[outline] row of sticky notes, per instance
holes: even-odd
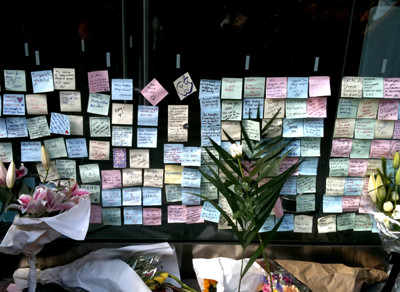
[[[278,227],[277,232],[286,232],[291,231],[295,233],[312,233],[313,225],[313,216],[304,215],[285,214],[280,226]],[[272,215],[270,215],[265,222],[261,228],[259,232],[267,232],[272,230],[276,224],[280,219]]]
[[[368,178],[362,177],[326,177],[326,195],[339,196],[360,196],[368,191]]]
[[[370,119],[336,119],[334,131],[333,138],[344,138],[367,139],[371,140],[374,139],[400,139],[400,121],[390,121]]]
[[[355,77],[347,76],[342,78],[341,91],[341,97],[361,98],[365,97],[366,98],[400,98],[400,78],[393,78],[371,77]]]
[[[345,99],[343,98],[339,100],[337,114],[337,118],[354,119],[354,118],[363,119],[374,119],[394,121],[399,119],[399,99],[383,99],[379,100],[375,99]]]
[[[329,176],[342,176],[361,177],[368,176],[371,174],[376,172],[376,169],[381,168],[381,159],[360,159],[338,158],[331,158],[329,161]]]
[[[378,230],[374,224],[374,220],[369,215],[365,214],[347,213],[338,215],[333,215],[335,214],[325,216],[318,218],[317,229],[318,227],[318,233],[327,233],[341,231],[349,230],[358,231],[368,231],[377,232]]]
[[[400,140],[371,140],[349,139],[333,139],[332,144],[331,157],[339,157],[362,158],[393,158],[396,152],[400,150]]]

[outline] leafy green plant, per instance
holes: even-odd
[[[260,130],[260,141],[251,140],[241,122],[242,136],[247,147],[246,151],[242,151],[242,146],[237,145],[233,139],[225,132],[232,145],[230,154],[210,138],[212,145],[219,155],[222,161],[213,154],[210,148],[206,146],[206,151],[212,160],[219,168],[226,178],[220,177],[219,173],[213,170],[211,165],[207,164],[209,171],[200,170],[203,176],[217,188],[221,195],[225,197],[233,213],[232,217],[215,202],[203,196],[199,196],[204,200],[210,203],[217,209],[227,222],[240,242],[242,249],[242,262],[240,274],[239,291],[242,278],[260,255],[266,260],[265,248],[276,232],[283,218],[275,226],[270,232],[261,235],[260,230],[273,208],[279,196],[281,189],[285,182],[298,167],[301,162],[300,160],[282,173],[274,176],[281,163],[293,149],[283,151],[291,142],[281,137],[268,137],[271,126],[278,113]],[[255,239],[260,243],[244,267],[244,261],[245,251]],[[262,180],[269,179],[265,184]]]

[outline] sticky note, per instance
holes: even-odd
[[[352,147],[350,155],[350,158],[369,158],[370,148],[372,141],[370,140],[362,140],[354,139],[352,142]]]
[[[222,100],[221,107],[221,120],[238,121],[242,120],[242,100]]]
[[[250,99],[244,99],[243,102],[243,119],[250,119],[263,118],[264,108],[264,99],[252,99],[248,98]]]
[[[279,172],[281,173],[285,171],[298,162],[299,158],[297,157],[286,157],[281,163],[279,168]],[[293,174],[294,175],[299,175],[294,172]]]
[[[274,228],[275,224],[275,219],[273,215],[269,215],[262,226],[259,231],[261,233],[270,231]]]
[[[140,207],[125,207],[123,208],[124,218],[124,225],[139,225],[143,224],[143,219],[142,208]]]
[[[83,116],[69,115],[66,116],[68,117],[70,124],[70,134],[73,135],[78,135],[83,136]]]
[[[301,194],[308,193],[315,193],[316,191],[316,176],[299,176],[297,179],[297,193]]]
[[[4,78],[5,90],[10,91],[26,91],[26,75],[24,70],[4,70]]]
[[[122,205],[125,206],[140,206],[142,203],[142,188],[140,187],[131,187],[129,188],[123,188],[122,191]]]
[[[201,79],[200,81],[199,96],[203,97],[208,96],[219,96],[220,94],[221,84],[221,80],[217,80]]]
[[[155,106],[163,99],[169,94],[155,78],[153,80],[142,89],[141,94],[154,106]]]
[[[323,212],[326,213],[342,213],[342,196],[334,196],[324,195],[323,198]]]
[[[365,119],[357,119],[355,123],[354,138],[357,139],[374,139],[375,125],[375,120]]]
[[[201,148],[199,147],[183,147],[182,156],[182,160],[181,165],[184,166],[200,166],[201,164]]]
[[[90,140],[89,143],[89,160],[109,160],[110,158],[109,153],[110,155],[110,144],[108,141],[104,141]]]
[[[4,143],[0,143],[0,161],[5,162],[10,162],[14,159],[13,158],[12,144],[8,142]]]
[[[102,207],[97,205],[91,205],[90,217],[89,222],[91,224],[101,224],[102,222]]]
[[[363,94],[362,90],[363,88],[363,77],[351,77],[347,76],[342,78],[341,93],[341,97],[343,97],[362,98]]]
[[[377,139],[392,139],[394,133],[395,121],[381,120],[376,120],[375,125],[374,138]]]
[[[221,124],[221,140],[224,141],[228,140],[228,136],[226,136],[226,134],[229,135],[230,138],[234,140],[241,140],[241,129],[240,122],[226,121],[222,121]],[[246,120],[242,122],[247,122],[247,120]],[[254,131],[251,132],[254,134]]]
[[[257,121],[249,120],[245,120],[243,121],[242,122],[242,126],[244,130],[247,134],[249,139],[251,140],[260,141],[261,137],[259,136],[261,135],[260,128],[260,123]]]
[[[378,119],[383,120],[396,120],[398,119],[399,105],[399,101],[397,100],[380,100],[379,103],[378,115]]]
[[[369,214],[356,214],[354,229],[354,231],[371,231],[372,229],[372,220]]]
[[[317,173],[318,161],[320,160],[316,157],[306,157],[308,158],[304,158],[304,159],[298,168],[298,174],[303,175],[316,175]],[[296,172],[293,174],[296,175]]]
[[[313,216],[303,215],[295,215],[294,218],[294,228],[293,232],[296,233],[312,233],[313,223]]]
[[[29,134],[30,139],[34,139],[43,137],[50,136],[50,130],[45,116],[40,116],[28,119],[27,120],[27,126]]]
[[[207,149],[215,158],[219,160],[220,157],[218,152],[217,151],[214,147],[203,147],[201,149],[201,164],[212,164],[214,163],[211,157],[207,151],[205,150]]]
[[[190,188],[182,187],[182,204],[185,205],[199,205],[201,202],[201,200],[199,196],[197,195],[200,195],[200,189],[198,188]]]
[[[283,136],[282,135],[283,124],[283,120],[281,119],[276,119],[272,121],[272,122],[266,130],[266,137],[270,138]],[[262,127],[263,129],[270,120],[268,119],[263,119],[262,122]]]
[[[370,158],[379,158],[383,157],[388,158],[391,144],[391,141],[389,140],[372,140],[371,148],[370,153]]]
[[[165,164],[170,163],[181,163],[181,159],[183,148],[183,144],[164,144],[164,152],[163,161]]]
[[[45,94],[27,94],[26,96],[25,94],[27,114],[31,115],[47,115],[48,113],[47,98]]]
[[[307,98],[308,96],[308,81],[309,83],[308,77],[288,77],[287,84],[287,97],[290,98]]]
[[[70,124],[68,116],[63,114],[53,112],[51,113],[50,124],[50,132],[54,134],[70,135]]]
[[[157,225],[161,225],[162,221],[162,209],[160,208],[143,208],[143,225],[146,226]]]
[[[123,186],[125,187],[134,186],[138,186],[142,185],[142,169],[136,169],[130,168],[132,169],[124,169],[122,170],[122,174]]]
[[[182,180],[183,166],[177,165],[165,165],[165,183],[168,184],[181,184],[182,182]]]
[[[168,142],[188,142],[188,128],[184,125],[188,125],[188,121],[189,105],[168,105]]]
[[[186,224],[204,223],[204,221],[205,220],[201,219],[202,206],[187,206],[186,209]]]
[[[301,140],[299,139],[292,139],[294,140],[290,140],[289,144],[286,146],[280,155],[281,156],[285,154],[287,152],[289,152],[288,157],[299,157],[300,155],[300,146]]]
[[[76,138],[72,139],[67,139],[65,140],[68,154],[68,158],[81,158],[88,157],[88,154],[86,140],[85,138]]]
[[[337,229],[338,231],[349,230],[353,230],[355,225],[355,213],[347,213],[345,214],[341,214],[337,216]]]
[[[202,181],[201,183],[200,192],[201,195],[211,200],[215,200],[218,199],[218,191],[217,187],[213,185],[213,184],[206,181]]]
[[[326,195],[341,195],[343,194],[345,189],[346,181],[345,177],[327,177],[326,180]]]
[[[400,141],[399,141],[394,140],[390,141],[390,148],[388,156],[389,158],[393,158],[396,152],[399,151],[400,151]]]
[[[287,119],[294,118],[303,118],[307,117],[307,101],[304,99],[287,99],[286,102],[286,117]]]
[[[93,113],[95,114],[107,116],[109,111],[110,99],[110,95],[99,93],[89,93],[89,98],[87,110],[88,113]]]
[[[266,81],[266,98],[286,98],[287,94],[287,77],[268,77]]]
[[[118,189],[103,189],[102,192],[102,206],[105,207],[114,207],[121,206],[121,199],[122,201],[121,193],[121,189],[117,188]]]
[[[311,118],[323,118],[327,117],[327,98],[323,97],[318,97],[320,98],[308,98],[306,101],[307,110],[306,117]]]
[[[92,137],[110,137],[111,135],[110,118],[108,117],[89,117],[89,121],[90,135]]]
[[[112,129],[112,146],[127,147],[132,147],[132,143],[133,129],[131,126],[113,126]]]
[[[60,91],[60,108],[61,112],[80,112],[82,111],[81,106],[81,93],[77,91]]]
[[[243,78],[222,78],[221,91],[221,99],[241,99],[242,97]]]
[[[168,223],[186,223],[186,208],[188,207],[181,205],[169,205],[168,208]]]
[[[201,184],[201,174],[199,170],[197,169],[184,167],[182,171],[182,184],[181,182],[182,187],[189,187],[196,188],[200,188]]]
[[[221,119],[220,114],[221,114],[219,110],[215,111],[202,111],[201,114],[201,146],[212,146],[211,140],[215,141],[219,146],[221,142]]]
[[[200,106],[201,111],[205,111],[220,110],[221,106],[221,102],[219,94],[214,96],[199,96]],[[241,100],[237,100],[235,101],[239,101]]]
[[[121,172],[120,170],[102,170],[101,173],[102,182],[102,186],[103,190],[106,189],[122,188]]]
[[[244,81],[244,92],[243,97],[246,98],[263,98],[265,94],[265,85],[266,81],[265,77],[246,77]]]
[[[39,141],[28,141],[26,142],[21,142],[21,162],[37,162],[41,161],[41,142]],[[1,145],[0,148],[1,150]]]
[[[297,191],[297,177],[293,176],[290,176],[285,182],[281,190],[280,194],[285,195],[296,195]]]
[[[305,137],[301,138],[300,156],[305,157],[319,157],[320,155],[320,150],[321,138]]]
[[[23,94],[4,94],[3,97],[3,114],[6,115],[25,115],[25,99]]]
[[[82,183],[81,188],[91,192],[90,195],[90,199],[92,204],[95,203],[95,204],[100,203],[100,196],[101,192],[100,189],[101,189],[99,185],[93,185],[83,184]]]
[[[143,126],[158,126],[158,120],[159,110],[157,106],[147,106],[139,105],[138,108],[138,125]]]
[[[182,189],[180,185],[170,185],[166,184],[165,187],[166,202],[175,202],[182,201]]]
[[[112,103],[112,111],[111,109],[112,115],[112,124],[131,125],[133,124],[133,105],[131,104],[117,103]]]
[[[378,111],[379,100],[369,99],[362,99],[358,101],[358,105],[357,118],[374,119],[376,119]]]
[[[400,78],[384,78],[383,80],[384,94],[384,98],[389,98],[400,99]]]
[[[365,159],[350,159],[348,162],[348,176],[361,177],[365,176],[367,171],[368,165],[368,161]]]
[[[309,97],[330,96],[331,94],[330,81],[330,77],[328,76],[310,76],[309,79]]]
[[[346,177],[345,183],[344,194],[345,195],[353,196],[357,196],[361,195],[362,192],[363,182],[362,178],[356,177]]]
[[[137,147],[140,148],[157,148],[157,128],[137,128]]]
[[[342,199],[342,206],[343,212],[356,212],[359,210],[360,202],[360,196],[343,196]]]
[[[190,76],[188,72],[187,72],[174,81],[174,86],[179,97],[181,101],[191,94],[197,91],[193,81]]]
[[[304,195],[300,195],[296,196],[296,211],[297,213],[306,212],[310,212],[315,211],[315,194],[302,194]]]
[[[51,167],[47,170],[45,170],[42,164],[43,163],[40,163],[36,164],[36,168],[41,182],[55,181],[56,180],[60,179],[56,166],[55,161],[51,161],[50,166]]]
[[[356,120],[354,119],[336,119],[333,137],[336,138],[353,138],[354,134]]]
[[[75,70],[74,68],[53,68],[53,72],[54,88],[56,90],[75,90],[76,83]]]
[[[283,137],[303,137],[303,119],[283,119]]]
[[[43,71],[39,71],[31,72],[32,84],[33,88],[33,92],[36,93],[49,92],[54,91],[54,88],[53,75],[51,70],[45,70]]]
[[[379,169],[382,171],[381,159],[368,159],[368,162],[367,171],[365,175],[368,176],[372,173],[376,174],[378,168]]]
[[[345,158],[331,158],[329,161],[329,176],[347,176],[348,172],[349,164],[349,159]]]
[[[88,78],[89,92],[92,93],[102,92],[106,92],[110,91],[109,79],[108,72],[107,70],[99,70],[101,71],[96,71],[88,72]]]
[[[303,136],[306,137],[323,137],[324,135],[324,119],[320,118],[305,118],[303,122]]]
[[[332,148],[330,156],[333,157],[350,157],[350,155],[352,148],[352,139],[333,139],[332,142]]]
[[[277,232],[281,232],[292,231],[294,230],[294,214],[285,214],[285,215],[280,225],[277,230]]]
[[[212,204],[208,202],[204,202],[203,207],[201,214],[201,219],[212,222],[217,223],[219,222],[220,213]]]
[[[6,122],[4,118],[0,118],[0,138],[7,138],[8,134],[7,136],[7,131]]]
[[[102,208],[102,217],[103,225],[121,226],[121,209],[119,208]]]
[[[143,186],[150,187],[154,187],[161,188],[163,187],[164,175],[164,169],[147,168],[149,169],[144,169],[143,180]]]
[[[129,150],[129,154],[130,164],[131,168],[149,168],[150,162],[150,158],[149,149],[131,149]]]
[[[279,112],[276,117],[277,118],[284,118],[285,116],[285,111],[286,99],[265,99],[264,116],[264,118],[273,118],[275,114],[279,111]]]
[[[337,112],[337,118],[340,119],[344,118],[345,119],[352,119],[356,118],[358,110],[358,108],[359,100],[355,99],[350,99],[340,98],[339,101]]]
[[[318,218],[318,233],[323,233],[336,232],[336,215],[329,215],[327,216],[326,216]]]
[[[127,162],[126,164],[127,158],[126,149],[124,148],[113,148],[113,167],[116,168],[126,168],[127,166]]]
[[[382,98],[384,97],[383,86],[383,78],[381,77],[363,77],[363,97],[370,98]]]
[[[161,188],[153,187],[144,187],[142,188],[143,206],[160,206],[162,203],[161,192]]]
[[[72,179],[70,178],[76,179],[76,161],[74,160],[56,160],[56,165],[57,171],[61,179]]]
[[[133,80],[131,79],[112,79],[111,82],[111,91],[112,99],[115,100],[132,100],[133,98]]]
[[[44,141],[44,146],[46,147],[48,154],[50,158],[51,159],[63,157],[67,157],[66,146],[65,148],[64,138],[60,137],[62,138],[56,138],[45,140]]]

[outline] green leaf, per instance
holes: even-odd
[[[240,170],[237,164],[236,165],[236,160],[233,160],[231,155],[227,152],[220,146],[210,139],[211,142],[214,148],[219,154],[224,161],[236,174],[240,176],[241,174]],[[206,151],[207,151],[214,162],[223,171],[226,176],[233,180],[233,176],[231,172],[209,151],[207,147],[206,146]]]
[[[265,135],[266,133],[266,132],[270,126],[276,118],[280,112],[281,110],[281,108],[278,109],[278,110],[270,120],[271,121],[268,121],[266,125],[262,128],[261,133],[261,135]]]
[[[250,140],[242,124],[242,122],[240,122],[240,123],[242,134],[243,137],[246,142],[247,145],[251,153],[253,153],[253,145],[252,145]]]
[[[0,188],[0,201],[4,203],[5,202],[9,200],[10,194],[5,188],[1,187]]]

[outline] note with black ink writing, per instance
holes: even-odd
[[[305,215],[295,215],[294,218],[294,228],[293,232],[296,233],[312,233],[313,225],[313,216]]]
[[[87,110],[88,113],[93,113],[95,114],[107,116],[109,111],[110,97],[110,95],[99,93],[90,93],[89,98]]]
[[[363,77],[349,77],[347,76],[342,78],[341,93],[341,97],[362,98],[363,94]]]
[[[108,117],[89,117],[90,136],[93,137],[110,137],[111,135],[110,122],[110,118]]]
[[[159,108],[156,106],[147,106],[139,105],[138,108],[138,125],[141,126],[153,126],[157,127],[158,126],[158,122]]]
[[[3,114],[6,115],[25,115],[25,99],[23,94],[4,94],[3,97]]]
[[[75,69],[73,68],[53,68],[54,89],[57,90],[75,90],[76,85]]]
[[[149,168],[150,162],[150,158],[149,149],[130,149],[129,151],[130,163],[130,167],[133,168]]]
[[[39,141],[28,141],[26,142],[21,142],[21,162],[37,162],[41,161],[41,142]],[[0,148],[1,150],[1,145]]]
[[[288,77],[287,84],[287,97],[290,98],[307,98],[308,96],[308,77]]]
[[[51,70],[46,70],[42,71],[39,71],[31,72],[32,84],[33,88],[33,92],[36,93],[50,92],[54,91],[54,89],[53,74]]]
[[[219,222],[220,214],[220,213],[212,204],[208,202],[204,202],[203,207],[201,214],[201,219],[212,222],[217,223]]]
[[[58,158],[67,156],[66,148],[65,147],[64,138],[60,137],[61,138],[56,138],[45,140],[44,139],[44,144],[47,150],[50,159]]]
[[[154,78],[153,80],[142,89],[141,94],[154,106],[155,106],[163,99],[168,95],[168,93],[160,83]]]
[[[122,174],[123,186],[126,187],[134,186],[138,186],[142,185],[142,169],[139,169],[127,168],[122,170]]]
[[[102,92],[106,92],[110,91],[109,80],[108,72],[107,70],[104,70],[100,71],[96,71],[88,72],[88,78],[89,92],[92,93]]]
[[[133,131],[132,127],[128,126],[113,126],[112,129],[112,146],[128,147],[132,147],[132,139]]]
[[[182,189],[180,185],[165,185],[165,189],[166,201],[169,202],[175,202],[182,201]]]
[[[76,138],[72,139],[66,139],[66,145],[68,154],[68,158],[81,158],[88,157],[88,154],[86,140],[85,138]]]
[[[114,103],[112,105],[112,124],[132,125],[133,121],[133,106],[132,104]]]
[[[189,105],[168,105],[168,142],[188,142],[188,123]]]
[[[76,161],[74,160],[56,160],[56,167],[59,175],[61,179],[72,179],[70,178],[76,179]]]
[[[147,168],[149,169],[144,169],[143,180],[143,186],[150,187],[154,187],[161,188],[163,187],[164,175],[164,169]]]
[[[34,139],[49,136],[51,135],[50,132],[46,117],[44,116],[39,116],[33,118],[27,119],[27,125],[30,138],[30,139]]]
[[[86,164],[84,165],[79,165],[80,175],[83,184],[84,183],[88,183],[99,182],[100,180],[100,172],[99,165],[97,164]]]
[[[26,75],[24,70],[4,70],[4,78],[5,90],[10,91],[21,91],[25,92],[26,90]]]
[[[80,112],[82,111],[81,106],[81,93],[77,91],[60,91],[60,108],[61,112]]]
[[[112,99],[115,100],[132,100],[133,98],[133,80],[131,79],[112,79],[112,86],[111,90]]]
[[[121,209],[119,208],[102,208],[102,217],[103,225],[107,225],[120,226],[121,224]]]
[[[5,142],[7,143],[0,143],[0,161],[5,162],[10,162],[13,160],[13,156],[12,145],[10,142]]]
[[[28,137],[27,122],[25,117],[11,117],[4,120],[6,120],[7,134],[8,138]]]

